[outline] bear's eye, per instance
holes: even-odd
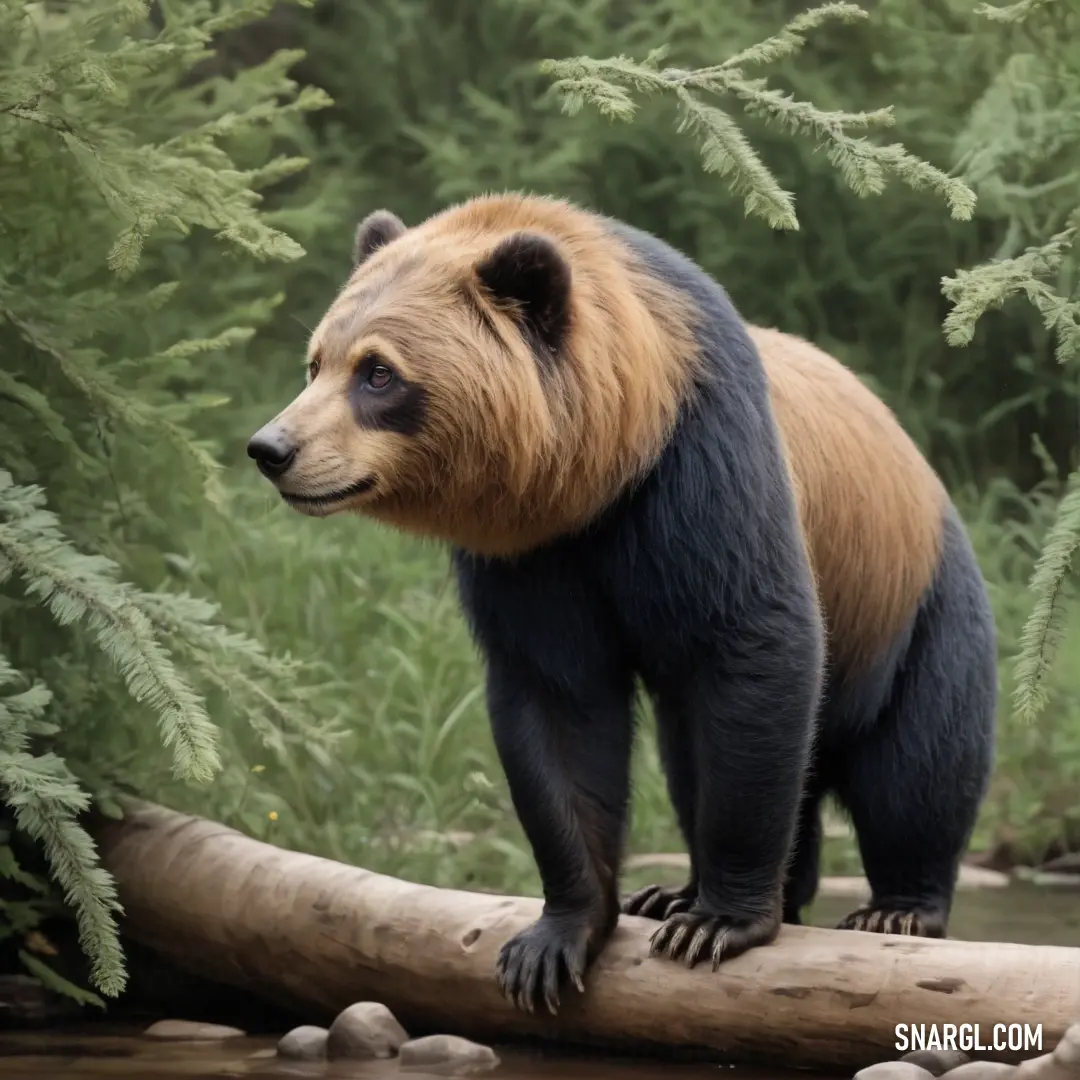
[[[309,382],[314,380],[320,369],[320,365],[318,359],[312,359],[308,365],[308,376]]]
[[[368,383],[374,390],[381,390],[390,384],[393,378],[393,373],[390,368],[382,364],[376,364],[371,370],[368,377]]]

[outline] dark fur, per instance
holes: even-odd
[[[618,871],[628,799],[633,678],[638,673],[656,700],[672,794],[692,854],[698,900],[674,930],[702,931],[694,953],[732,955],[775,937],[781,919],[781,889],[803,783],[823,664],[822,627],[791,490],[771,415],[763,368],[724,292],[691,265],[651,241],[636,239],[666,278],[690,290],[710,316],[700,338],[712,370],[696,391],[673,440],[650,475],[587,531],[510,562],[455,554],[464,606],[488,660],[489,706],[497,744],[518,813],[536,855],[546,898],[545,916],[505,959],[504,980],[513,993],[552,1000],[563,964],[573,973],[603,944],[618,915]],[[672,951],[693,944],[685,933]]]
[[[909,627],[877,667],[858,680],[845,693],[828,694],[822,714],[812,778],[807,790],[786,891],[785,921],[799,923],[799,909],[811,901],[817,889],[820,842],[819,806],[823,795],[831,792],[850,813],[873,896],[870,903],[841,922],[843,928],[900,930],[904,915],[914,914],[916,931],[926,936],[945,936],[960,857],[968,843],[992,768],[996,698],[996,635],[985,586],[963,524],[951,506],[943,523],[943,548],[938,571]]]
[[[373,429],[392,431],[408,436],[416,435],[425,425],[428,406],[428,394],[424,387],[407,381],[397,372],[390,384],[380,389],[373,388],[369,381],[374,368],[383,362],[377,353],[370,353],[360,360],[350,378],[349,399],[357,425]]]
[[[543,236],[518,232],[502,241],[485,261],[477,267],[478,279],[494,300],[513,305],[522,332],[540,362],[548,364],[557,353],[569,329],[570,309],[571,269],[552,242]]]
[[[379,249],[406,232],[406,226],[397,216],[387,210],[377,210],[368,215],[358,226],[355,235],[352,259],[354,267],[358,266]]]
[[[981,579],[960,525],[950,516],[940,571],[907,636],[881,665],[835,701],[823,691],[823,628],[760,360],[724,290],[688,260],[652,237],[613,222],[610,229],[641,253],[656,274],[690,294],[706,316],[698,337],[708,364],[666,449],[650,474],[588,529],[515,559],[487,559],[454,551],[463,608],[487,660],[488,702],[498,752],[543,881],[545,905],[541,920],[507,943],[499,960],[503,989],[527,1008],[544,1001],[554,1010],[567,975],[577,984],[619,917],[618,874],[628,805],[634,677],[639,675],[654,700],[670,792],[692,859],[691,883],[683,890],[666,892],[650,913],[667,919],[654,938],[654,951],[715,963],[775,938],[782,916],[793,922],[817,886],[819,796],[835,791],[852,812],[877,908],[908,912],[944,926],[958,859],[968,837],[991,763],[994,696],[993,626]],[[785,876],[797,829],[799,840],[783,899]],[[810,759],[819,705],[822,726]]]

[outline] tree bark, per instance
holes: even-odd
[[[850,1070],[897,1056],[896,1024],[978,1025],[981,1042],[989,1047],[971,1056],[1014,1062],[1041,1052],[993,1049],[994,1024],[1042,1025],[1042,1053],[1052,1048],[1070,1023],[1080,1019],[1080,948],[922,939],[785,926],[776,942],[724,963],[717,972],[648,957],[648,939],[657,923],[627,916],[587,978],[585,995],[568,990],[558,1017],[520,1014],[500,995],[493,976],[499,946],[540,914],[541,901],[427,887],[259,842],[219,824],[140,803],[121,821],[102,821],[95,830],[104,864],[118,881],[126,934],[197,974],[236,986],[321,1020],[362,999],[386,1004],[414,1035],[434,1030],[499,1042],[523,1035],[625,1051],[704,1052],[719,1060]]]

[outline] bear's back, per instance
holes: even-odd
[[[765,367],[771,400],[795,487],[803,528],[829,630],[831,659],[844,671],[861,671],[902,631],[932,579],[938,562],[944,512],[949,499],[938,477],[890,409],[838,360],[806,341],[776,330],[747,326]]]

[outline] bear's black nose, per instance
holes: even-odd
[[[271,479],[279,478],[287,471],[297,454],[297,450],[282,428],[271,425],[267,425],[252,436],[247,445],[247,453],[256,463],[263,475]]]

